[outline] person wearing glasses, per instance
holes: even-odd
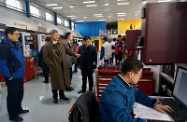
[[[19,32],[17,28],[13,27],[8,27],[7,29],[6,27],[5,34],[6,36],[2,41],[0,45],[0,71],[3,75],[5,79],[7,87],[7,106],[9,118],[11,121],[15,121],[18,122],[23,121],[23,118],[18,115],[21,114],[27,113],[30,111],[28,110],[23,110],[22,105],[23,96],[24,92],[24,88],[23,84],[24,82],[23,78],[25,74],[25,63],[22,50],[21,48],[22,44],[18,41],[19,36]]]
[[[122,65],[121,73],[114,77],[105,89],[102,94],[100,102],[100,122],[146,122],[146,120],[141,118],[134,118],[133,109],[132,109],[135,102],[137,102],[146,106],[151,107],[156,110],[160,112],[166,111],[170,112],[174,112],[173,111],[168,105],[163,105],[159,103],[156,99],[151,98],[138,89],[137,89],[135,85],[136,85],[141,77],[142,73],[143,66],[142,62],[138,60],[135,58],[130,57],[125,60]]]

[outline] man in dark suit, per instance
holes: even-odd
[[[68,48],[72,50],[73,51],[74,51],[73,44],[72,46],[73,41],[73,37],[71,33],[72,32],[68,32],[65,34],[65,38],[66,40],[64,42],[67,47]],[[70,83],[72,83],[72,77],[73,79],[72,72],[73,58],[74,57],[67,54],[66,55],[67,63],[69,71],[70,77]],[[72,87],[66,87],[66,91],[71,91],[75,89]]]
[[[43,47],[42,45],[42,47],[38,54],[38,65],[42,68],[43,74],[43,75],[45,79],[44,83],[49,83],[49,68],[47,64],[45,62],[43,58],[43,51],[45,47],[45,45]],[[51,41],[51,37],[46,37],[45,42],[45,43],[46,44]]]
[[[87,78],[88,76],[89,86],[89,90],[92,91],[93,89],[93,69],[95,69],[97,65],[97,52],[95,47],[91,45],[90,44],[91,38],[89,36],[85,36],[83,39],[83,46],[80,47],[78,52],[81,56],[78,60],[78,62],[80,66],[82,77],[82,89],[77,93],[82,93],[86,91]]]

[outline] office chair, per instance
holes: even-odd
[[[77,100],[74,105],[70,108],[69,113],[69,122],[99,122],[99,105],[93,92],[89,91],[88,91],[84,93],[77,99]]]

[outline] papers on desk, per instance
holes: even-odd
[[[150,108],[138,103],[135,103],[134,105],[134,109],[135,117],[143,118],[149,120],[157,120],[168,121],[172,121],[169,116],[165,113],[161,113],[151,108]]]

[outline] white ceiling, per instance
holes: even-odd
[[[107,22],[116,21],[119,19],[132,20],[136,19],[140,19],[141,9],[144,4],[142,4],[142,0],[128,0],[120,1],[120,2],[116,0],[95,0],[95,3],[93,4],[97,4],[97,7],[86,7],[86,4],[83,4],[84,1],[93,1],[91,0],[29,0],[32,2],[37,3],[37,4],[53,11],[57,12],[57,14],[62,16],[65,17],[72,15],[74,15],[76,18],[70,20],[77,21],[81,21],[79,20],[88,21],[99,21],[100,19],[104,20],[103,19]],[[46,4],[50,4],[51,3],[56,3],[59,5],[54,7],[63,7],[63,9],[57,10],[53,10],[52,7],[47,7]],[[116,14],[118,13],[126,13],[126,16],[124,17],[120,17]],[[158,0],[147,0],[147,3],[157,3]],[[129,2],[129,5],[117,5],[117,3],[121,3],[123,2]],[[104,16],[98,18],[93,15],[96,14],[101,14]],[[107,3],[110,4],[107,6],[103,5]],[[70,8],[71,5],[75,6],[73,7],[75,8]],[[177,0],[172,0],[172,2],[176,1]],[[110,16],[112,17],[107,17]],[[88,18],[83,18],[86,17]]]

